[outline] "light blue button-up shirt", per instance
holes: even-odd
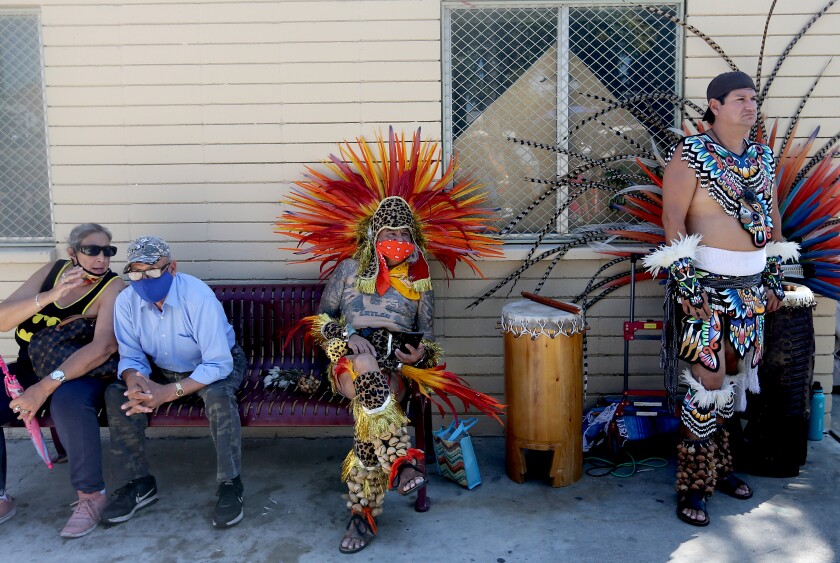
[[[222,306],[212,291],[204,282],[188,274],[177,273],[160,312],[154,304],[145,301],[130,287],[121,292],[116,300],[114,310],[114,326],[120,357],[118,371],[120,375],[127,369],[135,369],[147,377],[151,372],[147,354],[159,368],[180,373],[192,372],[190,377],[205,385],[227,377],[233,370],[231,350],[235,342],[234,332],[225,315]]]

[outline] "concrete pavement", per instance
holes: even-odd
[[[666,468],[646,471],[629,478],[587,476],[569,487],[553,489],[537,476],[520,485],[505,477],[503,438],[474,438],[484,484],[470,492],[432,474],[430,481],[431,510],[424,514],[414,513],[412,500],[389,492],[376,540],[353,559],[360,561],[415,559],[488,562],[553,561],[709,561],[826,562],[840,560],[840,505],[837,492],[840,479],[840,443],[827,435],[823,442],[809,442],[808,462],[799,477],[786,479],[750,477],[756,496],[743,502],[718,494],[709,503],[711,522],[707,528],[690,527],[674,516],[673,458]],[[148,440],[150,459],[160,492],[160,502],[137,513],[131,521],[112,527],[101,526],[86,537],[69,541],[58,537],[76,494],[70,488],[66,463],[50,471],[37,459],[29,440],[10,440],[9,492],[18,499],[18,516],[0,526],[3,561],[117,562],[122,561],[193,562],[200,561],[349,561],[336,550],[347,517],[340,495],[345,487],[338,480],[339,466],[351,442],[345,438],[250,438],[245,440],[243,480],[246,488],[246,516],[242,523],[228,530],[214,530],[209,522],[215,501],[214,456],[210,438],[169,438]],[[123,485],[108,481],[110,489]]]

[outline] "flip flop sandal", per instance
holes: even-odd
[[[715,489],[720,492],[734,498],[741,500],[745,500],[750,498],[754,495],[752,489],[742,480],[733,474],[729,474],[728,476],[722,479],[718,479],[716,483]],[[737,491],[742,485],[747,487],[749,491],[747,494],[738,494]]]
[[[699,527],[704,527],[708,525],[710,520],[706,507],[705,497],[697,493],[689,493],[680,495],[679,494],[676,512],[679,519],[691,525]],[[702,512],[705,516],[705,520],[696,520],[681,512],[686,509],[691,509]]]
[[[398,470],[394,483],[391,483],[391,489],[396,489],[401,496],[406,496],[418,491],[426,487],[428,483],[425,477],[425,461],[417,460],[415,465],[408,463],[404,463]],[[421,483],[405,491],[401,485],[402,472],[409,468],[416,470],[419,474],[412,479],[419,477],[423,479]]]
[[[375,536],[375,532],[369,523],[363,515],[357,513],[353,513],[345,529],[348,530],[353,526],[356,536],[344,536],[339,544],[339,552],[346,554],[351,554],[359,552],[369,545]],[[343,547],[342,542],[349,537],[351,539],[357,539],[365,542],[358,547],[354,548]]]

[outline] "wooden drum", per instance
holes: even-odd
[[[528,300],[510,303],[503,308],[501,325],[504,336],[504,360],[506,415],[506,473],[516,483],[524,482],[527,469],[523,449],[553,451],[550,473],[552,487],[567,486],[582,477],[582,419],[583,367],[582,346],[584,319],[580,316]]]

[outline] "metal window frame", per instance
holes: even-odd
[[[51,233],[42,237],[0,237],[0,248],[19,247],[37,247],[52,246],[56,245],[54,202],[53,194],[52,171],[50,156],[50,150],[48,110],[46,98],[46,83],[42,15],[40,8],[9,7],[9,8],[0,7],[0,16],[9,15],[21,15],[32,16],[36,18],[38,34],[38,53],[40,65],[41,93],[41,101],[44,117],[43,121],[46,165],[48,204],[48,214]]]
[[[650,5],[673,4],[679,18],[684,19],[686,0],[641,0],[630,5],[624,2],[612,0],[474,0],[468,5],[474,9],[549,8],[558,8],[557,70],[558,74],[557,116],[557,141],[559,145],[568,130],[568,111],[560,111],[567,104],[569,89],[569,9],[579,7],[618,7],[629,8],[638,5]],[[443,158],[448,162],[453,156],[452,82],[451,49],[451,14],[454,9],[464,9],[465,2],[451,0],[442,0],[441,5],[441,60],[442,66],[441,83],[442,116],[441,139]],[[684,95],[685,37],[684,27],[677,25],[675,37],[675,83],[678,95]],[[507,244],[534,242],[536,238],[532,233],[506,234],[503,240]],[[557,155],[557,173],[562,175],[568,171],[568,156]],[[568,224],[569,217],[567,209],[558,218],[558,227]],[[567,195],[568,187],[558,190],[561,196]],[[678,118],[678,111],[675,107],[674,120]],[[563,146],[568,149],[568,138]]]

